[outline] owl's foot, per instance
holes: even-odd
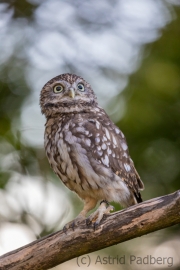
[[[64,233],[66,233],[69,228],[73,229],[74,230],[77,225],[86,218],[84,216],[79,214],[75,219],[66,224],[63,228]]]
[[[100,202],[100,205],[96,211],[89,216],[86,220],[86,224],[89,225],[92,223],[94,228],[94,230],[95,230],[97,226],[98,226],[104,215],[105,214],[110,214],[111,211],[114,211],[114,207],[110,205],[107,201],[104,200]]]

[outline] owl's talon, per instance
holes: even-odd
[[[97,228],[103,218],[104,215],[106,214],[110,214],[111,211],[114,211],[114,207],[110,205],[109,204],[108,202],[104,201],[103,200],[100,204],[99,208],[86,219],[86,222],[87,226],[91,224],[92,223],[95,231],[96,227]]]
[[[111,205],[110,204],[107,208],[105,213],[103,214],[110,214],[110,212],[115,211],[115,207]]]
[[[95,231],[98,226],[100,222],[97,221],[93,223],[94,231]]]
[[[88,217],[86,220],[86,224],[88,227],[91,223],[91,221]]]
[[[71,227],[74,232],[75,226],[76,225],[74,221],[73,221],[70,227]]]
[[[66,235],[67,233],[67,231],[68,227],[67,229],[66,224],[63,228],[63,231]]]
[[[66,224],[63,228],[63,232],[66,233],[68,229],[72,229],[74,231],[76,227],[78,224],[79,223],[83,220],[84,220],[84,216],[80,215],[78,215],[75,219]]]

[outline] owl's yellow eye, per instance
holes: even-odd
[[[77,87],[78,87],[78,90],[82,92],[85,91],[84,85],[81,83],[79,83]]]
[[[64,88],[63,87],[63,86],[59,84],[60,85],[56,85],[53,89],[54,93],[58,93],[62,92]]]

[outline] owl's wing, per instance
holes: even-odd
[[[91,149],[90,151],[93,158],[97,160],[106,167],[111,169],[114,173],[120,177],[133,192],[136,198],[137,202],[142,202],[141,196],[139,190],[145,189],[143,183],[139,175],[136,170],[133,162],[129,154],[128,148],[124,134],[119,130],[109,118],[104,116],[96,119],[88,119],[85,124],[85,128],[90,131],[91,137],[89,138],[91,141]]]

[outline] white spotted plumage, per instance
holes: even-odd
[[[45,147],[47,156],[50,164],[54,171],[68,188],[76,192],[85,202],[83,213],[87,212],[100,200],[114,201],[119,203],[124,206],[129,206],[141,201],[141,196],[139,190],[143,189],[143,184],[139,176],[129,155],[128,148],[124,135],[109,118],[103,109],[98,106],[96,97],[90,85],[80,77],[72,74],[62,74],[49,81],[42,89],[40,101],[42,113],[44,113],[47,119],[45,133]],[[63,87],[63,91],[55,94],[52,89],[59,84]],[[78,90],[79,83],[85,87],[83,92]],[[89,201],[91,201],[91,207]]]

